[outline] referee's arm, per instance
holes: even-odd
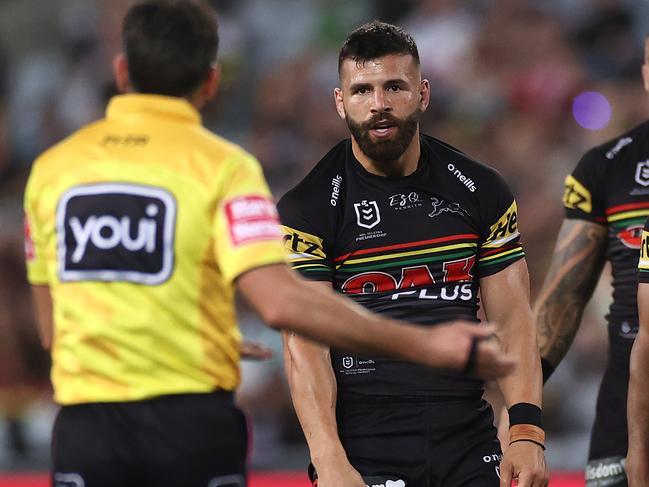
[[[31,285],[31,292],[36,314],[39,335],[42,346],[47,350],[51,348],[53,332],[53,307],[49,285]]]
[[[629,487],[636,487],[649,485],[649,284],[640,282],[638,286],[639,331],[633,345],[630,361],[630,377],[627,409],[628,417],[629,448],[625,467],[627,472]]]

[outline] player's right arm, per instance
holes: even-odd
[[[283,333],[285,367],[293,403],[310,450],[310,458],[318,474],[318,487],[334,487],[339,486],[366,487],[360,475],[349,462],[338,435],[336,417],[337,386],[330,360],[330,348],[290,332]],[[331,285],[326,282],[312,282],[309,286],[323,286],[330,289]]]
[[[582,220],[565,219],[560,230],[549,270],[534,308],[534,312],[545,380],[559,364],[569,349],[579,328],[584,309],[595,288],[603,268],[607,229],[603,225]]]
[[[533,309],[542,361],[544,383],[566,354],[573,341],[579,327],[585,306],[591,297],[601,274],[605,259],[607,232],[603,187],[606,181],[606,170],[609,161],[595,148],[584,155],[572,173],[566,177],[563,201],[566,217],[559,232],[550,267],[541,291]]]
[[[629,440],[629,447],[625,466],[629,487],[637,487],[649,485],[649,233],[646,223],[643,231],[641,253],[639,264],[638,302],[639,322],[639,330],[634,342],[630,359],[630,373],[627,409]]]

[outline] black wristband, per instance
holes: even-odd
[[[510,428],[515,425],[520,424],[528,424],[537,426],[543,430],[542,419],[542,413],[539,407],[530,403],[517,403],[508,409]]]
[[[473,336],[467,359],[465,366],[462,373],[469,375],[473,373],[475,368],[477,357],[478,345],[480,338]]]
[[[543,379],[543,384],[545,384],[555,370],[555,366],[554,366],[546,359],[542,357],[541,360],[542,371]]]

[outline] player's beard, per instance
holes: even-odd
[[[413,113],[403,119],[394,116],[387,112],[379,113],[373,116],[368,121],[362,122],[357,122],[347,115],[345,119],[352,135],[363,153],[374,162],[381,163],[390,163],[399,159],[409,146],[417,129],[421,113],[417,108]],[[370,130],[379,122],[388,122],[397,128],[396,133],[391,138],[384,140],[374,140],[370,134]]]

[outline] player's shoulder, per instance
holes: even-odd
[[[345,167],[348,154],[351,150],[351,143],[349,138],[337,144],[311,169],[307,175],[283,196],[279,199],[278,207],[281,212],[287,208],[292,207],[311,208],[315,211],[320,211],[328,207],[337,207],[342,200],[341,196],[345,172]]]
[[[642,152],[647,150],[647,142],[649,139],[649,121],[645,121],[632,129],[586,151],[582,157],[581,164],[587,164],[607,166],[612,165],[617,165],[629,161],[633,163],[637,163],[636,157]]]
[[[499,172],[495,168],[477,160],[452,145],[428,135],[422,134],[421,141],[440,163],[445,168],[445,172],[450,178],[458,181],[462,184],[472,193],[478,192],[479,188],[493,189],[493,184],[501,185],[505,184],[504,179]]]

